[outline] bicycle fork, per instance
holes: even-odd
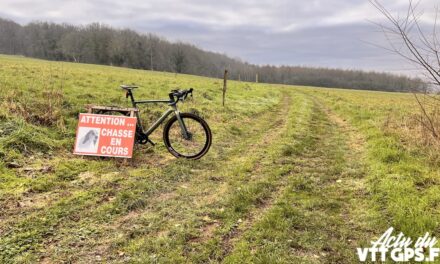
[[[185,140],[190,140],[191,138],[189,137],[191,137],[183,120],[180,115],[180,111],[175,107],[174,106],[174,111],[180,127],[181,129],[181,133],[182,135]]]

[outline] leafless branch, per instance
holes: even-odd
[[[420,22],[423,13],[418,10],[420,1],[415,2],[412,0],[408,0],[408,7],[403,17],[393,14],[378,0],[368,0],[385,18],[390,23],[387,25],[380,23],[373,23],[379,26],[389,44],[389,48],[384,49],[391,51],[417,66],[425,76],[428,83],[440,89],[440,43],[437,32],[437,24],[439,11],[436,7],[435,19],[432,31],[432,38],[428,37]],[[421,111],[421,117],[419,120],[423,127],[428,130],[434,138],[439,139],[438,129],[434,120],[435,110],[440,108],[440,96],[433,94],[427,89],[421,94],[414,90],[414,97]]]

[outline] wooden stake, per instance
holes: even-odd
[[[228,71],[229,70],[225,69],[224,74],[224,79],[223,92],[223,96],[222,105],[225,106],[225,98],[227,87],[227,79]]]

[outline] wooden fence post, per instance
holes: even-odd
[[[225,69],[224,74],[224,78],[223,93],[223,98],[222,105],[225,106],[225,98],[227,87],[227,79],[228,71],[229,70]]]
[[[258,72],[256,75],[256,80],[255,78],[256,81],[254,82],[258,83]]]

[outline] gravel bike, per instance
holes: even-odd
[[[148,137],[171,115],[173,116],[167,122],[164,127],[163,134],[164,143],[170,153],[178,158],[199,159],[207,153],[212,143],[212,136],[210,128],[205,120],[198,116],[192,113],[181,113],[178,109],[177,104],[186,100],[189,95],[192,97],[193,89],[183,90],[172,90],[169,94],[169,99],[163,100],[135,100],[133,92],[138,86],[121,85],[120,87],[126,91],[126,98],[130,98],[133,107],[137,109],[139,104],[155,104],[160,103],[167,104],[171,107],[156,121],[145,131],[142,125],[139,111],[136,112],[137,121],[135,142],[139,144],[145,144],[149,143],[155,145]]]

